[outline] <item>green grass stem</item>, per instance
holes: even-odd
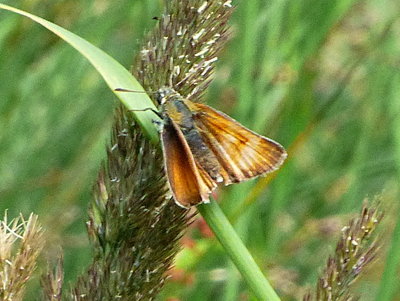
[[[254,294],[259,300],[272,301],[276,301],[280,300],[277,294],[263,274],[251,255],[220,208],[218,204],[214,201],[212,201],[208,204],[202,204],[197,207],[203,217],[211,228],[223,247],[242,275],[248,285]]]

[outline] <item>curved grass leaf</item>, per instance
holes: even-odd
[[[157,109],[146,93],[133,93],[115,92],[115,89],[120,88],[135,90],[140,91],[144,91],[139,83],[128,70],[127,70],[114,59],[103,51],[82,38],[57,25],[46,20],[21,10],[0,3],[0,9],[7,10],[29,18],[53,32],[77,50],[88,59],[101,75],[107,84],[114,92],[125,106],[130,110],[141,110],[147,108]],[[158,117],[150,110],[141,112],[132,112],[139,124],[151,141],[157,142],[159,138],[157,131],[152,121]]]

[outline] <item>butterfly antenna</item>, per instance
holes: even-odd
[[[124,92],[139,93],[146,93],[153,94],[157,92],[149,91],[150,92],[145,91],[133,90],[121,88],[117,88],[115,89],[114,90],[114,91],[119,92]]]

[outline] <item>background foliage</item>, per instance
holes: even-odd
[[[355,288],[363,300],[379,300],[378,289],[397,292],[389,300],[398,300],[399,288],[381,280],[386,261],[386,253],[393,240],[392,233],[398,214],[400,155],[400,127],[398,113],[400,106],[399,52],[400,48],[400,6],[396,0],[371,1],[335,0],[330,2],[314,0],[290,1],[234,1],[237,7],[232,20],[232,39],[220,58],[215,79],[204,102],[228,113],[249,127],[281,142],[289,151],[290,161],[273,177],[220,189],[218,200],[254,256],[284,300],[299,300],[307,286],[313,286],[346,220],[360,209],[364,197],[380,194],[387,213],[383,234],[385,244],[376,263],[364,276]],[[9,216],[16,216],[21,210],[27,217],[31,211],[37,213],[46,233],[45,257],[55,258],[61,245],[65,253],[66,282],[73,281],[89,264],[88,243],[85,227],[90,192],[105,152],[104,145],[108,138],[116,99],[90,65],[76,52],[56,37],[30,21],[5,12],[0,12],[0,212],[9,209]],[[14,0],[1,2],[16,6],[68,28],[103,49],[126,66],[130,65],[146,31],[153,27],[162,9],[162,1],[128,1]],[[238,273],[199,219],[193,225],[188,236],[183,241],[186,249],[180,254],[170,282],[159,299],[176,298],[183,300],[237,300],[246,296],[247,291]],[[27,301],[36,293],[33,286]]]

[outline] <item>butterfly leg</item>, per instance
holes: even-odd
[[[162,115],[156,110],[152,108],[146,108],[144,109],[140,109],[128,110],[131,112],[140,112],[149,111],[149,110],[151,111],[159,117],[162,118]]]

